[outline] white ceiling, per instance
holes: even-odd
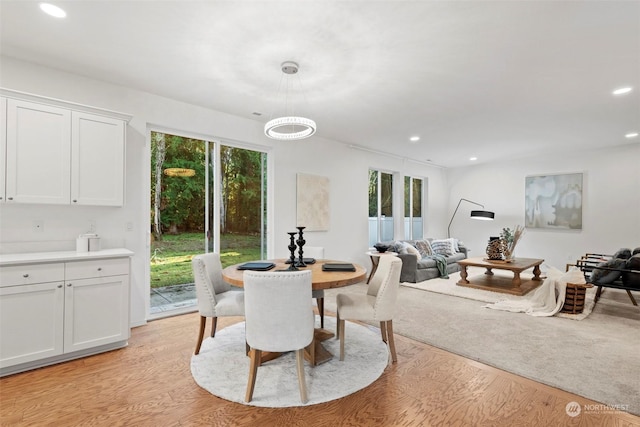
[[[640,129],[640,1],[264,1],[51,1],[67,11],[66,19],[51,18],[39,10],[37,1],[0,1],[0,53],[263,122],[283,113],[280,64],[288,59],[298,62],[301,68],[290,96],[297,113],[315,119],[319,136],[446,167],[467,166],[472,155],[484,162],[639,142],[623,135]],[[622,86],[632,86],[635,90],[626,96],[612,96],[611,91]],[[407,140],[412,134],[422,137],[416,144]]]

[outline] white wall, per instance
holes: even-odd
[[[619,147],[581,153],[543,153],[539,157],[448,170],[448,181],[451,193],[449,201],[451,213],[461,197],[486,205],[486,209],[496,212],[496,221],[477,221],[469,218],[469,210],[481,208],[463,201],[451,227],[451,235],[459,238],[472,248],[471,256],[483,256],[489,236],[497,236],[502,228],[524,225],[525,199],[525,176],[570,173],[583,173],[583,229],[579,230],[526,229],[523,238],[515,250],[518,257],[545,258],[545,264],[564,270],[566,262],[573,262],[584,253],[613,253],[621,247],[635,248],[640,246],[640,144],[631,144]]]
[[[364,254],[367,249],[367,207],[368,169],[372,167],[427,178],[429,183],[428,195],[429,211],[426,221],[425,235],[445,235],[448,218],[446,173],[439,169],[403,160],[352,149],[346,145],[316,137],[296,142],[275,142],[263,136],[263,122],[241,118],[126,88],[0,56],[0,86],[6,88],[132,114],[127,133],[126,202],[124,208],[0,204],[0,253],[29,252],[47,250],[72,250],[76,235],[87,230],[90,221],[96,222],[96,230],[103,238],[103,247],[124,247],[135,252],[132,263],[131,319],[134,326],[146,322],[149,285],[148,281],[149,181],[149,147],[147,143],[147,127],[151,125],[225,141],[237,141],[267,148],[273,165],[271,194],[272,220],[270,258],[287,256],[288,231],[294,231],[296,223],[296,172],[327,176],[330,181],[330,230],[325,232],[309,232],[304,234],[309,246],[325,246],[325,256],[359,263],[369,267],[369,260]],[[32,230],[33,220],[44,220],[44,231],[37,233]],[[126,231],[127,222],[134,223],[133,231]]]

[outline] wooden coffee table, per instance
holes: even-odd
[[[539,286],[542,281],[540,267],[545,259],[517,258],[511,262],[499,261],[494,261],[483,258],[470,258],[457,262],[461,267],[461,278],[456,285],[522,296]],[[467,280],[467,266],[483,267],[487,269],[483,276],[475,276]],[[500,270],[507,270],[513,272],[513,278],[493,274],[493,269]],[[520,277],[520,273],[532,267],[534,276],[530,279]]]

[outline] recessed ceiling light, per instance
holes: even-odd
[[[51,16],[58,18],[62,18],[66,17],[66,12],[62,9],[59,7],[49,3],[40,3],[40,7],[42,11]]]
[[[472,161],[476,161],[477,159],[477,157],[470,157],[469,160]]]
[[[420,140],[420,137],[418,136],[412,136],[411,138],[410,136],[410,141],[412,142],[416,142]]]
[[[632,87],[622,87],[617,89],[612,92],[615,95],[619,95],[626,94],[632,91]]]
[[[627,134],[624,136],[627,138],[634,138],[638,136],[639,134],[636,132],[632,132]]]

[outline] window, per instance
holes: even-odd
[[[393,205],[393,174],[371,169],[369,172],[369,246],[374,246],[377,242],[384,241],[393,240],[394,236]]]
[[[423,209],[423,179],[405,176],[404,181],[404,239],[423,239],[423,217],[422,213]]]

